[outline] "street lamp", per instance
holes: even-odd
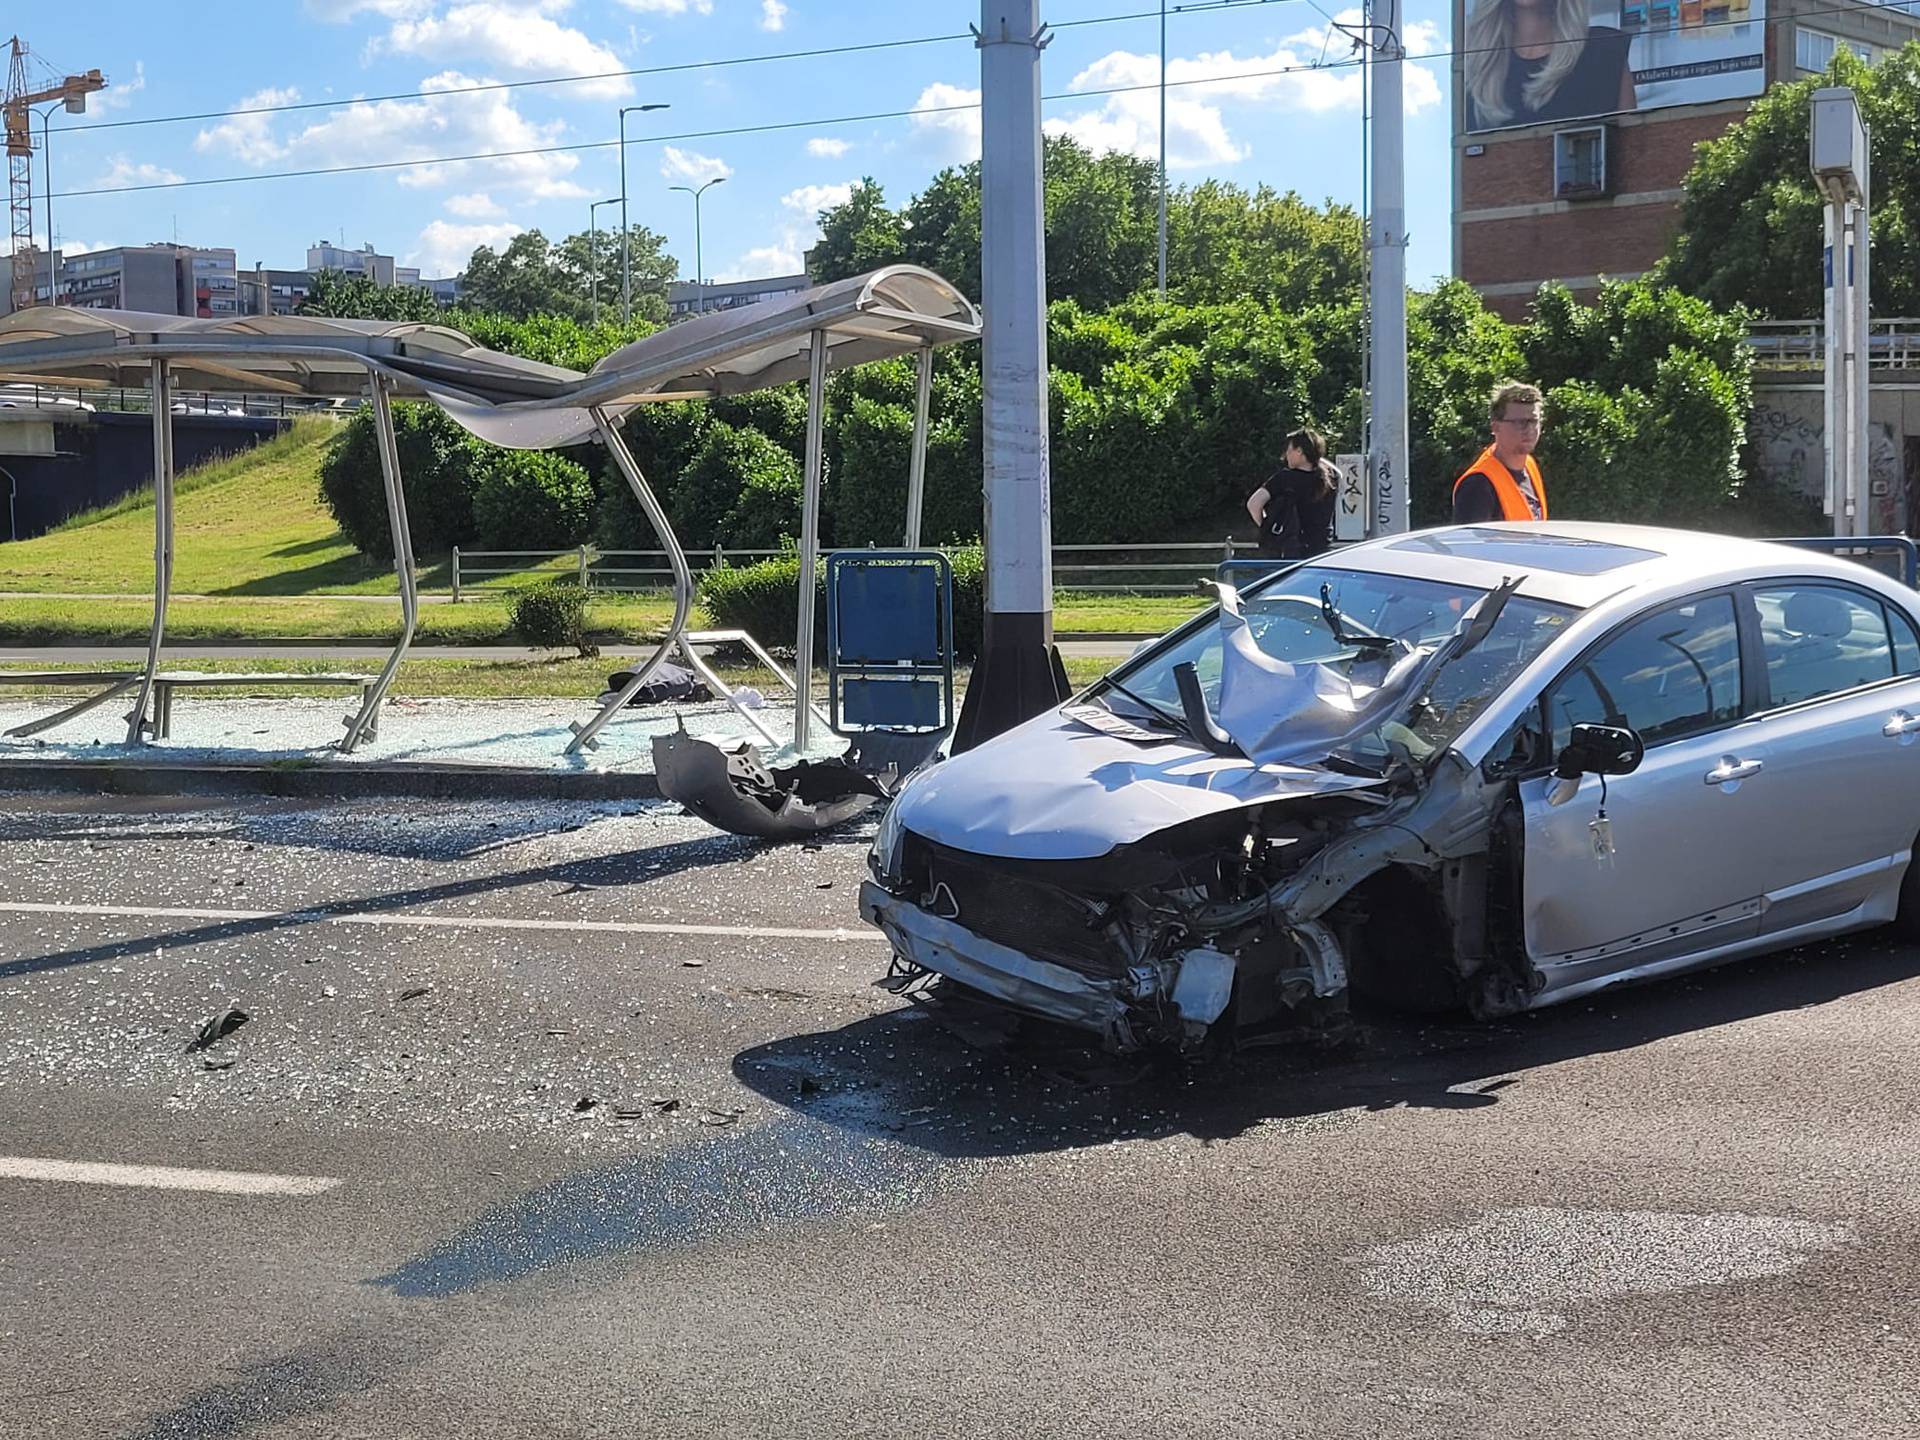
[[[628,113],[660,111],[670,108],[666,103],[655,103],[625,107],[619,110],[619,137],[621,192],[622,322],[630,324],[631,311],[630,240],[627,201],[625,121]]]
[[[696,261],[697,313],[704,313],[705,289],[704,272],[702,259],[700,199],[707,189],[725,181],[726,176],[716,176],[697,188],[676,185],[668,187],[672,190],[688,193],[694,197],[696,228]]]
[[[49,281],[49,305],[59,304],[59,275],[54,253],[55,248],[52,203],[53,193],[51,177],[50,118],[55,109],[64,108],[57,105],[48,107],[40,114],[42,133],[42,147],[45,170],[46,247]]]
[[[590,203],[590,218],[589,270],[592,322],[596,327],[599,323],[597,284],[599,265],[597,247],[597,210],[603,206],[621,202],[622,197],[617,196]]]

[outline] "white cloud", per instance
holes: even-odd
[[[838,158],[844,156],[852,148],[850,142],[842,139],[822,137],[817,137],[807,140],[806,149],[809,155],[822,158]]]
[[[811,218],[821,211],[843,204],[850,198],[853,187],[851,181],[838,184],[821,184],[802,186],[782,196],[780,203]]]
[[[125,188],[139,185],[176,183],[184,179],[180,174],[167,168],[145,162],[133,162],[124,154],[115,154],[111,159],[110,168],[95,183],[98,188]]]
[[[710,278],[717,283],[801,273],[804,267],[802,244],[797,232],[789,231],[778,244],[756,248],[745,253],[731,266],[718,271]]]
[[[722,160],[668,145],[662,147],[661,175],[668,179],[703,183],[714,178],[729,178],[733,173],[733,169]]]
[[[450,196],[446,202],[446,209],[452,214],[467,219],[482,219],[497,218],[504,213],[503,208],[484,191]]]
[[[470,191],[505,191],[536,199],[578,199],[589,193],[569,178],[581,163],[575,154],[510,154],[497,159],[428,164],[435,156],[540,150],[560,143],[567,129],[563,121],[533,122],[516,110],[512,91],[474,89],[487,82],[449,71],[426,78],[420,87],[426,94],[420,99],[349,103],[282,137],[269,124],[249,138],[259,154],[301,165],[332,166],[419,160],[396,174],[400,185],[416,188],[458,185]],[[270,121],[271,117],[238,117]]]
[[[713,9],[712,0],[618,0],[626,8],[642,13],[675,16],[691,12],[703,15],[711,14]]]
[[[384,40],[374,47],[394,54],[423,57],[443,65],[471,61],[497,70],[529,75],[603,75],[626,68],[616,53],[554,18],[568,8],[567,0],[470,0],[450,6],[443,15],[428,11],[415,18],[397,17]],[[632,94],[632,83],[624,77],[609,77],[570,87],[575,96],[618,99]]]
[[[434,220],[421,231],[415,247],[406,258],[406,264],[419,266],[424,275],[436,277],[456,274],[464,269],[474,250],[484,245],[498,248],[522,232],[524,227],[510,223],[488,224],[456,224],[443,220]]]
[[[227,153],[248,164],[261,165],[280,158],[286,151],[274,136],[275,116],[264,114],[234,114],[211,128],[200,131],[194,141],[195,150],[204,153]],[[269,87],[242,98],[233,108],[243,110],[292,104],[299,100],[299,91],[291,87],[280,89]]]
[[[133,75],[130,80],[109,82],[108,88],[89,98],[89,103],[108,111],[123,109],[131,105],[133,96],[146,88],[146,80],[143,61],[135,61]]]
[[[789,7],[780,0],[761,0],[762,18],[760,24],[763,30],[777,32],[784,28],[785,18]]]
[[[1358,68],[1317,69],[1320,58],[1346,58],[1352,46],[1348,36],[1321,25],[1290,36],[1269,53],[1241,56],[1226,50],[1170,59],[1167,70],[1167,151],[1169,168],[1188,169],[1230,164],[1247,157],[1248,148],[1231,133],[1221,102],[1259,103],[1264,110],[1323,113],[1360,107],[1361,77]],[[1118,150],[1145,156],[1158,155],[1159,61],[1157,55],[1115,50],[1074,75],[1068,88],[1077,92],[1125,88],[1126,93],[1103,96],[1099,108],[1047,121],[1048,133],[1068,134],[1095,150]],[[1410,117],[1437,106],[1441,95],[1433,72],[1419,65],[1403,66],[1405,110]],[[1413,51],[1430,47],[1438,37],[1434,25],[1423,21],[1406,27],[1406,43]],[[1363,23],[1359,10],[1342,12],[1338,19],[1351,27]]]
[[[937,81],[923,90],[914,105],[911,123],[916,132],[934,138],[945,158],[960,162],[978,158],[980,151],[980,91]]]

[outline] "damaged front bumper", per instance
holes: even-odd
[[[1016,1011],[1096,1033],[1109,1048],[1124,1053],[1158,1041],[1193,1049],[1233,1010],[1243,957],[1210,945],[1192,945],[1153,963],[1131,965],[1118,975],[1100,975],[1033,955],[982,935],[869,881],[862,886],[858,903],[862,917],[883,931],[902,962],[962,984]],[[1347,981],[1344,957],[1330,928],[1311,922],[1289,929],[1294,968],[1264,978],[1288,1007],[1306,1008],[1316,1002],[1343,1004]]]

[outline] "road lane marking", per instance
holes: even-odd
[[[191,1169],[177,1167],[76,1162],[33,1157],[0,1156],[0,1178],[194,1191],[251,1196],[314,1196],[330,1191],[343,1183],[339,1178]]]
[[[221,923],[270,921],[290,925],[316,923],[347,925],[430,927],[485,930],[540,930],[684,937],[809,940],[887,943],[884,935],[875,929],[818,928],[458,916],[383,912],[344,912],[319,909],[295,911],[259,911],[58,903],[0,902],[0,913],[209,921]]]

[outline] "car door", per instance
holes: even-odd
[[[1904,859],[1920,826],[1920,643],[1908,616],[1870,591],[1832,580],[1802,579],[1756,584],[1749,591],[1763,697],[1755,722],[1764,740],[1764,785],[1784,820],[1748,837],[1753,863],[1765,886],[1762,934],[1784,934],[1810,925],[1832,930],[1890,918]]]
[[[1749,708],[1736,595],[1725,588],[1667,606],[1625,623],[1574,661],[1543,695],[1551,752],[1557,754],[1576,722],[1629,726],[1646,742],[1645,759],[1633,774],[1605,779],[1585,775],[1571,796],[1553,804],[1557,781],[1549,774],[1525,780],[1519,786],[1525,833],[1523,865],[1525,933],[1529,953],[1552,989],[1757,935],[1763,888],[1748,857],[1745,836],[1779,819],[1749,752],[1757,739],[1743,717]]]

